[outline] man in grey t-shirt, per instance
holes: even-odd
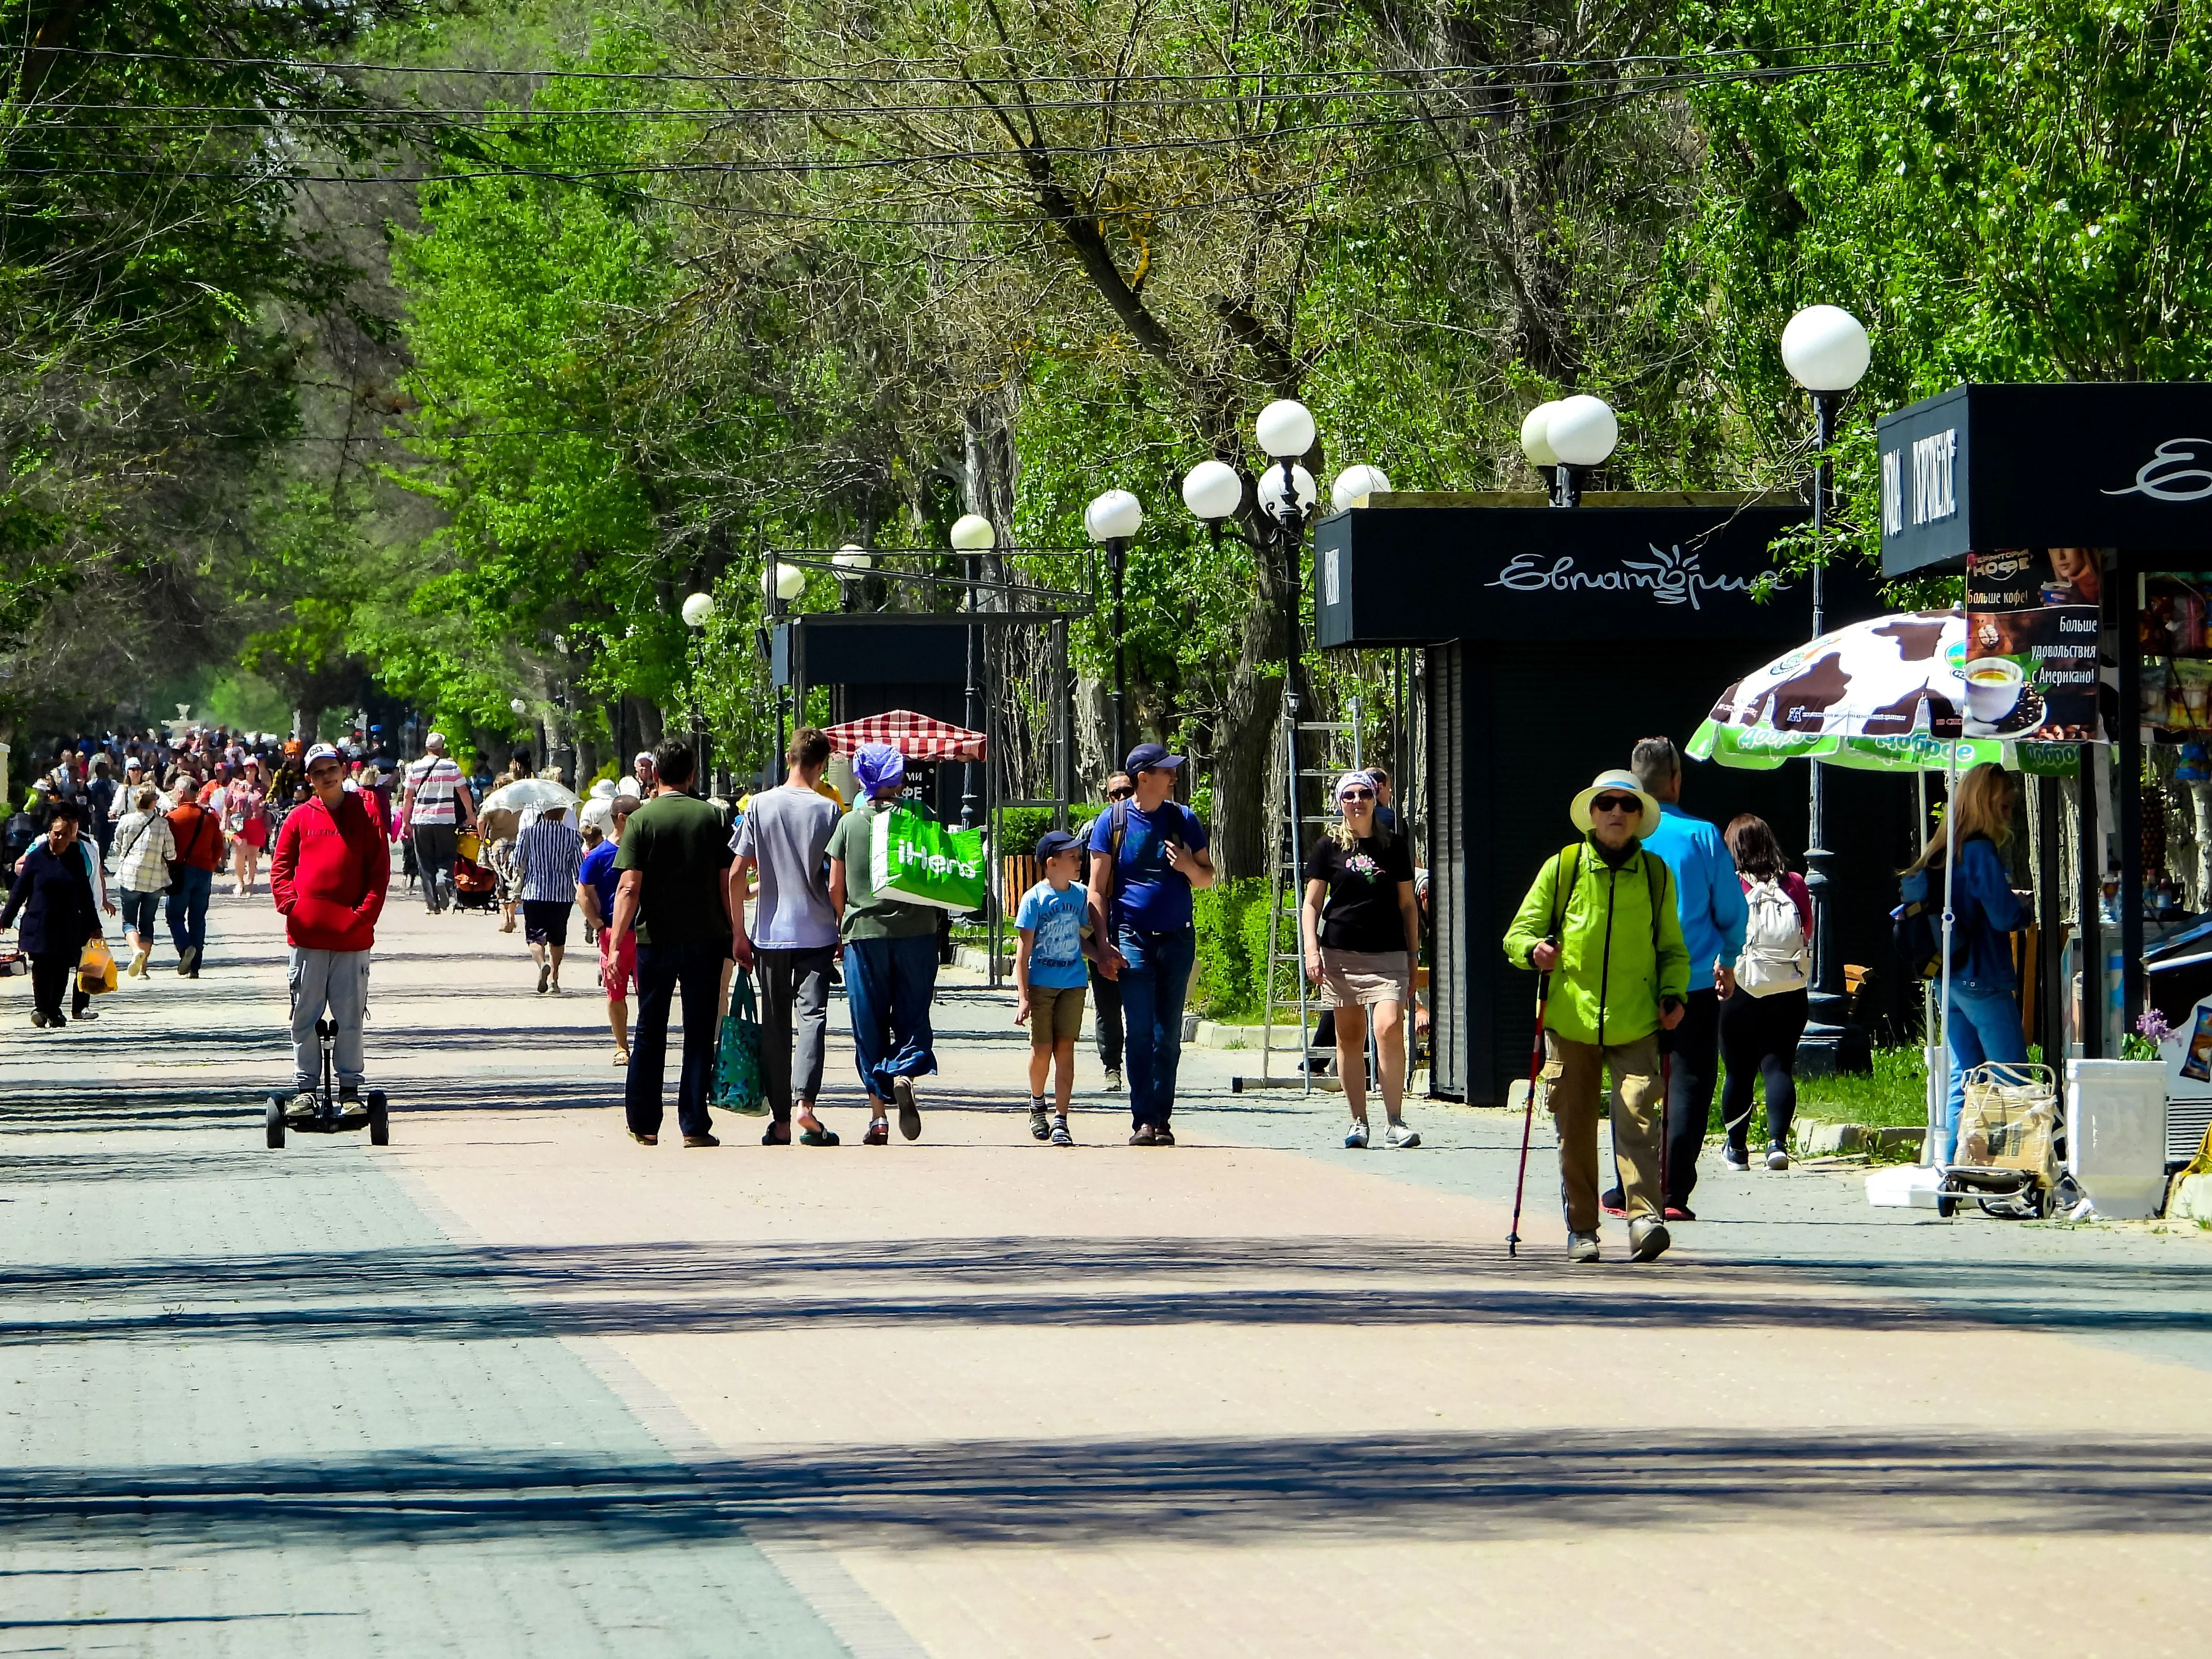
[[[774,1120],[763,1135],[763,1145],[790,1144],[794,1111],[801,1145],[835,1146],[838,1138],[821,1125],[813,1110],[823,1075],[830,971],[838,943],[838,919],[829,897],[825,852],[838,816],[835,802],[817,789],[831,753],[828,737],[816,727],[795,731],[786,755],[788,774],[784,786],[754,793],[730,841],[734,860],[729,873],[732,956],[742,970],[759,969],[763,1079]],[[744,908],[749,872],[758,870],[757,911],[749,933]]]

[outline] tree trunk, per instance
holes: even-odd
[[[1265,593],[1245,615],[1237,659],[1231,672],[1216,725],[1211,849],[1217,870],[1224,880],[1265,875],[1277,850],[1273,845],[1267,811],[1269,772],[1279,763],[1276,746],[1281,708],[1281,681],[1263,672],[1281,653],[1276,608]]]

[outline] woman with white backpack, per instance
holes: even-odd
[[[1766,1168],[1778,1171],[1789,1168],[1787,1142],[1795,1109],[1794,1066],[1797,1044],[1808,1021],[1812,906],[1803,878],[1790,870],[1772,830],[1763,819],[1746,813],[1730,821],[1723,835],[1744,891],[1747,910],[1744,946],[1735,965],[1735,991],[1720,1004],[1718,1030],[1725,1071],[1722,1100],[1728,1169],[1749,1169],[1747,1138],[1756,1081],[1763,1078],[1765,1088],[1767,1133]]]

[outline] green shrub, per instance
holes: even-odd
[[[1192,1000],[1206,1017],[1218,1020],[1239,1018],[1258,1012],[1260,981],[1255,974],[1249,941],[1252,916],[1256,911],[1262,918],[1260,932],[1263,939],[1268,884],[1264,877],[1218,884],[1193,894],[1196,953]]]
[[[1053,811],[1048,808],[1017,808],[1002,810],[997,816],[1000,836],[998,850],[1000,856],[1027,856],[1032,852],[1038,840],[1053,826]]]

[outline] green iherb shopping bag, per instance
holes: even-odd
[[[876,815],[872,828],[872,887],[877,895],[962,913],[981,909],[988,900],[981,830],[953,830],[904,807]]]
[[[721,1021],[712,1104],[739,1115],[764,1115],[772,1109],[765,1096],[761,1062],[762,1033],[750,976],[740,972],[734,980],[730,1013]]]

